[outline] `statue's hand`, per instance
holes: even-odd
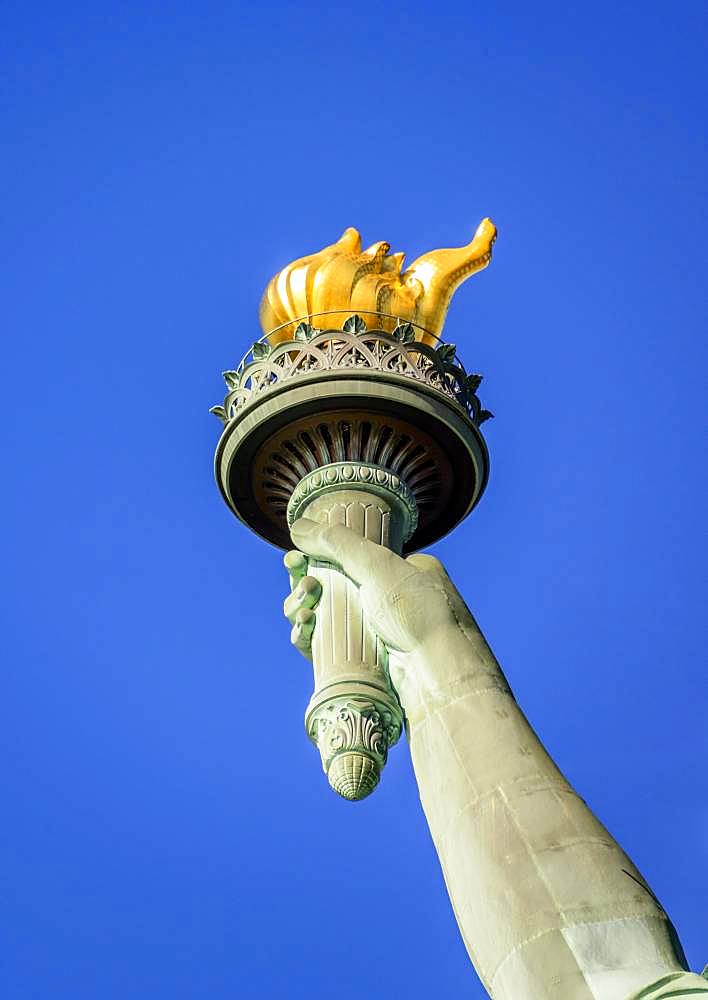
[[[353,531],[343,526],[330,527],[302,518],[293,525],[291,535],[300,551],[289,552],[284,559],[290,575],[292,591],[285,601],[284,611],[292,626],[292,642],[308,659],[315,620],[314,610],[320,598],[321,586],[314,577],[307,575],[309,557],[334,564],[359,586],[362,606],[372,627],[392,651],[410,653],[442,628],[476,629],[472,618],[439,560],[432,556],[417,554],[404,559],[385,548],[361,537]]]

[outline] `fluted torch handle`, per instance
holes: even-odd
[[[332,787],[346,799],[360,799],[371,793],[377,784],[390,747],[399,738],[402,727],[402,712],[388,673],[388,654],[384,645],[369,626],[362,608],[357,585],[329,563],[312,560],[307,571],[321,582],[322,591],[312,643],[315,690],[306,712],[305,723],[308,734],[320,751],[324,770]],[[298,514],[329,525],[344,525],[363,537],[400,553],[403,541],[411,529],[411,508],[400,499],[405,487],[399,479],[382,470],[374,491],[361,484],[354,488],[337,488],[321,493],[299,507]]]

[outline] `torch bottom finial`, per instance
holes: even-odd
[[[351,801],[362,800],[374,791],[386,762],[389,748],[397,742],[402,730],[402,714],[396,697],[390,688],[376,690],[369,684],[361,684],[361,678],[345,679],[314,695],[307,712],[306,729],[320,752],[323,769],[333,790],[342,797]],[[368,694],[356,693],[363,688],[369,690]]]
[[[380,768],[377,762],[367,754],[355,751],[347,751],[337,755],[331,763],[327,774],[330,785],[337,794],[350,801],[357,801],[365,798],[373,792],[379,782],[380,774]]]

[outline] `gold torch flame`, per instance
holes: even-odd
[[[417,324],[416,338],[433,345],[440,336],[452,296],[462,282],[488,265],[498,230],[488,217],[480,223],[470,243],[463,247],[433,250],[420,257],[406,270],[402,271],[405,254],[401,253],[390,254],[390,244],[380,241],[361,251],[361,234],[354,228],[347,228],[337,242],[315,253],[292,262],[271,279],[263,296],[260,307],[260,324],[273,344],[292,338],[292,322],[328,313],[326,327],[339,328],[352,313],[361,313],[369,326],[373,326],[371,313],[380,314],[374,325],[391,330],[399,320]]]

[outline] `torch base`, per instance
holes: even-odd
[[[291,546],[286,514],[288,501],[303,478],[328,464],[343,462],[373,464],[399,477],[412,493],[419,514],[416,530],[404,546],[404,552],[415,551],[437,541],[465,517],[480,499],[488,478],[488,452],[477,426],[455,402],[438,391],[391,372],[368,373],[370,377],[344,377],[346,372],[329,372],[287,383],[252,402],[242,416],[227,423],[216,453],[216,477],[227,504],[242,521],[267,540],[285,549]]]

